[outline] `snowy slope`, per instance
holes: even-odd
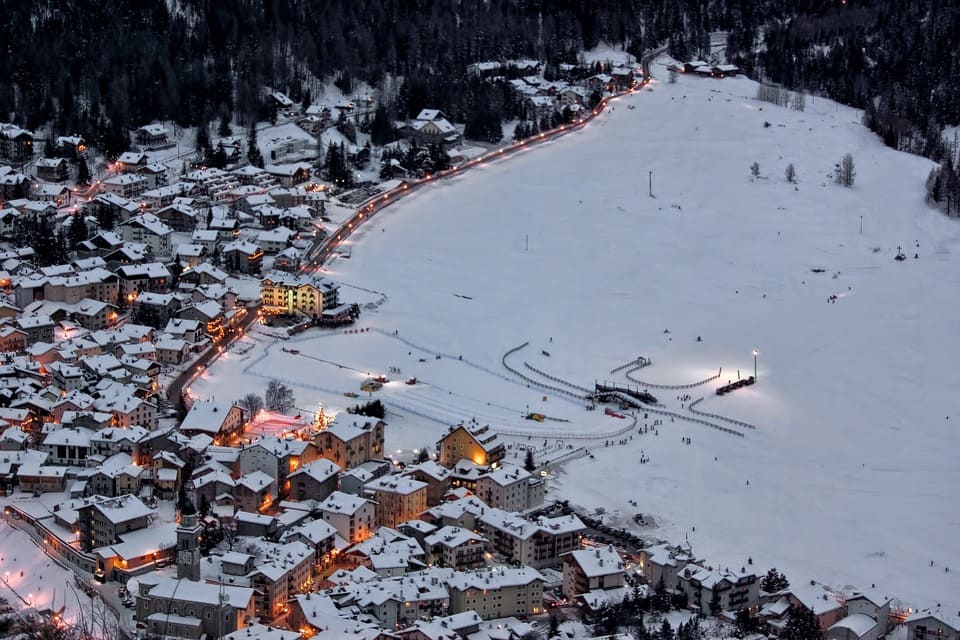
[[[582,505],[603,506],[626,521],[638,510],[658,519],[657,536],[676,541],[688,536],[699,555],[724,565],[778,566],[793,580],[877,588],[915,605],[960,608],[960,521],[955,506],[960,477],[955,457],[959,411],[952,376],[960,343],[955,330],[960,228],[922,204],[922,185],[931,163],[884,148],[859,122],[858,113],[821,99],[809,100],[804,113],[753,101],[756,85],[744,79],[681,79],[622,99],[587,129],[426,188],[375,218],[353,237],[352,258],[331,264],[327,276],[386,294],[357,326],[383,332],[306,334],[296,346],[301,352],[361,369],[357,373],[283,352],[258,335],[258,350],[211,367],[191,390],[200,396],[262,390],[265,376],[294,380],[299,406],[343,407],[365,373],[400,366],[404,375],[429,377],[435,389],[391,383],[383,396],[413,410],[391,420],[387,447],[411,449],[436,440],[446,420],[477,418],[508,429],[602,434],[623,424],[572,402],[498,377],[502,353],[528,340],[532,342],[514,364],[528,363],[585,386],[641,353],[655,363],[635,374],[648,382],[678,384],[704,379],[723,367],[722,382],[753,372],[753,348],[759,349],[759,384],[718,398],[714,383],[685,392],[653,390],[670,411],[685,413],[677,394],[707,397],[698,409],[753,423],[740,438],[693,423],[669,423],[614,448],[586,439],[595,456],[568,463],[552,491]],[[856,157],[857,179],[852,190],[833,185],[827,175],[847,151]],[[573,422],[535,424],[518,417],[529,407]],[[435,361],[400,340],[455,357]],[[800,181],[795,187],[783,178],[786,164],[794,163]],[[748,166],[757,161],[762,179],[752,180]],[[893,261],[899,245],[909,259]],[[638,465],[641,449],[652,461]],[[648,171],[656,198],[648,197]]]

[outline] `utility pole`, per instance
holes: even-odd
[[[860,219],[860,235],[862,235],[863,225],[863,217],[861,214]]]
[[[757,370],[757,363],[758,351],[759,350],[755,349],[753,350],[754,364],[755,372],[754,379],[755,383],[758,379]]]
[[[650,170],[648,174],[649,182],[649,197],[653,198],[654,197],[652,191],[652,170]]]

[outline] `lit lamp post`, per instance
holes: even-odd
[[[757,363],[758,351],[757,349],[753,349],[754,365],[755,372],[754,379],[755,383],[758,379],[757,372]]]

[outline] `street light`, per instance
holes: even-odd
[[[754,381],[756,382],[758,378],[757,373],[757,363],[758,351],[757,349],[753,349],[754,365],[755,373],[754,377]]]

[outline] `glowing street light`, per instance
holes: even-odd
[[[757,374],[757,363],[758,351],[757,349],[753,349],[754,365],[755,372],[754,379],[755,383],[758,379]]]

